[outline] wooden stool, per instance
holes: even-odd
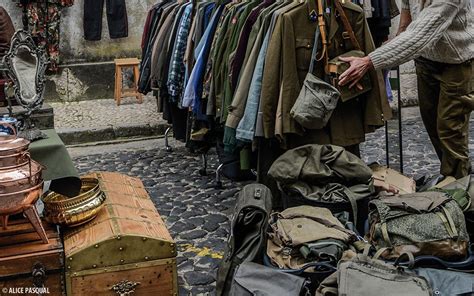
[[[139,70],[138,66],[140,61],[136,58],[126,58],[124,59],[115,59],[115,98],[117,105],[120,105],[121,98],[126,97],[136,97],[140,105],[143,101],[142,98],[142,94],[138,92]],[[133,68],[134,84],[133,88],[121,90],[123,85],[122,79],[122,68]]]

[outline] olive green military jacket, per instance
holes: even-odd
[[[317,21],[310,19],[310,15],[313,11],[317,11],[316,1],[311,0],[280,17],[271,38],[266,59],[262,85],[261,104],[263,115],[263,126],[265,137],[270,138],[277,137],[284,143],[283,147],[296,146],[286,142],[296,134],[304,137],[309,143],[332,144],[343,146],[348,146],[361,143],[365,140],[365,133],[371,132],[384,125],[384,121],[391,116],[382,72],[370,71],[370,75],[373,88],[366,95],[338,104],[327,126],[321,130],[304,130],[290,115],[290,111],[300,91],[309,68]],[[347,1],[343,4],[344,9],[362,49],[366,54],[374,50],[375,48],[362,8]],[[344,28],[341,21],[335,15],[335,8],[331,7],[327,30],[330,43],[328,50],[330,59],[353,49],[350,39],[343,38]],[[320,61],[315,74],[322,78],[324,64]],[[303,139],[300,145],[306,143]]]

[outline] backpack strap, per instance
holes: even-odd
[[[381,230],[383,238],[386,243],[389,247],[392,247],[392,244],[390,240],[387,227],[387,224],[384,220],[381,225]]]
[[[382,254],[386,251],[390,249],[391,248],[384,247],[382,248],[381,248],[374,254],[373,259],[379,259]]]
[[[364,256],[369,256],[369,252],[370,252],[372,246],[370,244],[366,244],[364,247],[363,252],[362,252]]]
[[[448,232],[448,234],[452,239],[454,236],[454,232],[453,232],[449,223],[445,215],[442,213],[438,211],[436,212],[435,212],[439,217],[443,223],[447,232]]]
[[[353,247],[355,252],[358,253],[365,252],[365,250],[368,246],[369,247],[369,251],[371,246],[369,243],[362,240],[358,240],[354,242],[353,242],[351,246]]]
[[[358,208],[356,199],[352,191],[350,190],[346,187],[344,187],[344,192],[348,198],[349,201],[351,205],[353,217],[354,223],[354,224],[357,228],[357,218]]]
[[[413,269],[415,265],[415,261],[414,256],[412,253],[407,251],[407,252],[400,253],[402,254],[395,260],[394,265],[395,266],[399,266],[401,259],[406,255],[408,257],[409,261],[409,266],[408,264],[409,269]]]
[[[441,208],[444,213],[446,217],[452,233],[453,234],[453,238],[457,238],[459,235],[458,231],[450,213],[446,208],[445,206],[441,206]]]

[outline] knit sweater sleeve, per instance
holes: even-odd
[[[417,19],[410,24],[404,32],[376,50],[369,54],[371,60],[375,69],[388,69],[404,63],[421,55],[422,51],[434,44],[441,38],[443,33],[450,25],[458,12],[460,4],[460,0],[434,0],[431,5],[422,10]]]

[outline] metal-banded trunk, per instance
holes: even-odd
[[[95,173],[90,176],[99,178],[101,188],[106,194],[105,207],[93,221],[84,225],[65,232],[64,239],[66,262],[66,285],[68,295],[78,296],[83,295],[137,295],[177,295],[176,245],[172,239],[164,223],[140,180],[116,173],[107,173]]]

